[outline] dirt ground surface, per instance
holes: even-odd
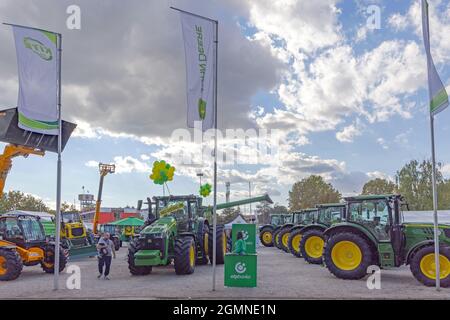
[[[258,247],[258,288],[228,288],[223,286],[223,266],[217,266],[216,291],[212,291],[212,265],[197,266],[193,275],[176,276],[172,266],[154,268],[152,274],[145,276],[130,276],[126,260],[127,247],[122,247],[118,253],[117,259],[113,260],[110,280],[97,280],[97,259],[93,258],[70,262],[68,266],[75,264],[81,268],[81,290],[68,290],[66,284],[69,274],[62,272],[60,279],[60,290],[53,291],[53,276],[44,273],[39,266],[25,267],[20,277],[16,280],[8,282],[0,282],[0,299],[148,299],[188,298],[197,299],[363,299],[450,299],[450,289],[442,289],[439,293],[433,288],[425,287],[415,280],[407,267],[381,271],[381,289],[367,289],[366,280],[340,280],[333,276],[325,267],[307,264],[304,260],[274,248]]]

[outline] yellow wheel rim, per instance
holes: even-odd
[[[268,244],[272,243],[273,237],[272,238],[272,233],[269,231],[265,231],[262,235],[262,239],[265,244]]]
[[[222,242],[223,248],[223,254],[225,257],[225,255],[227,251],[227,239],[226,234],[227,233],[223,232],[223,244]]]
[[[303,236],[299,234],[299,235],[294,236],[292,239],[292,247],[295,251],[296,252],[300,252],[300,244],[302,237]]]
[[[436,280],[435,259],[435,253],[431,253],[426,255],[421,259],[420,264],[420,269],[423,274],[430,279]],[[440,268],[440,279],[444,279],[449,276],[450,272],[450,263],[447,257],[446,257],[442,255],[439,256]]]
[[[310,236],[305,242],[305,250],[307,255],[312,258],[319,258],[322,256],[324,243],[323,239],[318,236]]]
[[[195,266],[195,249],[193,245],[191,245],[189,252],[190,266],[193,267]]]
[[[288,246],[288,241],[290,233],[288,232],[284,234],[283,233],[282,239],[282,243],[285,248],[289,247]]]
[[[7,271],[6,258],[5,258],[2,256],[0,256],[0,275],[2,275],[6,274]]]
[[[205,255],[208,255],[209,251],[209,238],[208,233],[205,233],[204,236],[204,251]]]
[[[337,268],[348,271],[356,269],[360,265],[362,261],[362,253],[358,245],[353,242],[349,241],[341,241],[336,243],[332,249],[331,256],[333,262]]]

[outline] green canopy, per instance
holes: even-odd
[[[128,217],[114,222],[108,223],[107,224],[107,225],[122,226],[140,226],[144,225],[144,221],[141,219],[134,217]]]

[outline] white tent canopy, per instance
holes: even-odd
[[[247,224],[247,222],[243,217],[243,216],[239,214],[235,219],[230,222],[224,225],[225,229],[232,229],[232,225],[235,224]]]

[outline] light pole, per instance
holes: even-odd
[[[198,178],[199,176],[199,181],[200,187],[201,189],[202,183],[202,177],[205,175],[201,172],[198,172],[197,175]]]

